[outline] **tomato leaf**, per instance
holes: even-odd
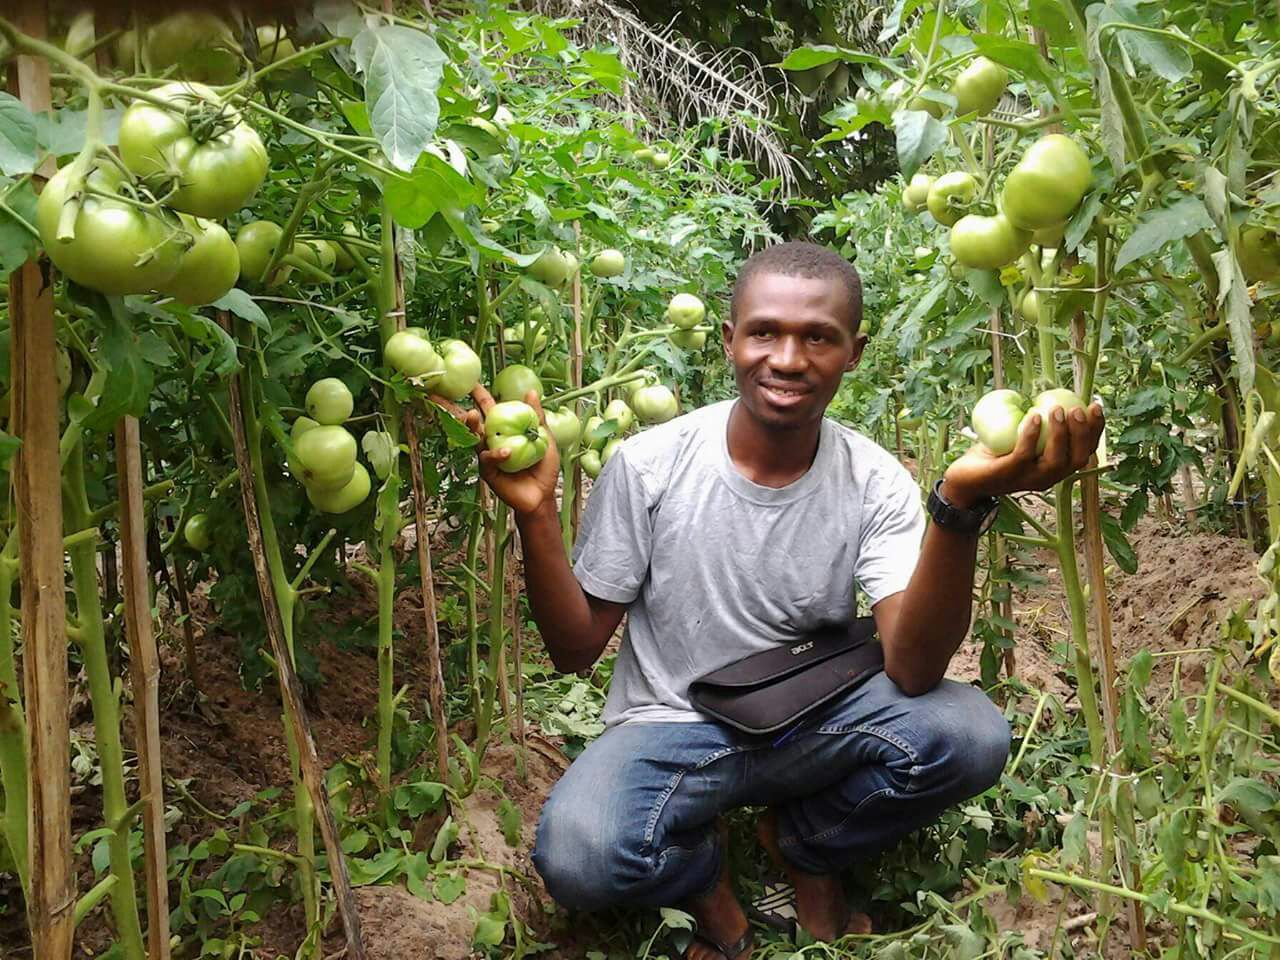
[[[436,898],[446,905],[450,904],[457,900],[465,891],[466,884],[465,879],[461,874],[450,873],[437,876],[435,880],[434,887]]]
[[[13,177],[34,170],[37,160],[36,121],[29,109],[11,94],[0,92],[0,172]]]
[[[38,246],[37,238],[24,226],[6,211],[0,211],[0,274],[6,275],[19,267],[34,254]],[[7,194],[6,205],[34,227],[36,196],[29,181],[15,188],[12,180],[0,176],[0,193]]]
[[[474,433],[458,420],[445,408],[441,406],[435,406],[439,413],[438,419],[444,430],[446,441],[450,448],[463,448],[472,447],[480,442]]]
[[[110,309],[104,318],[105,326],[97,351],[106,373],[105,383],[95,410],[83,420],[87,429],[110,430],[120,416],[127,414],[141,416],[145,411],[154,381],[154,372],[144,358],[139,336],[129,321],[131,314],[123,301],[118,298],[109,298]]]
[[[238,288],[233,287],[221,298],[212,304],[215,309],[226,310],[250,323],[267,334],[271,333],[270,322],[260,306],[255,302],[249,294]]]
[[[1130,574],[1136,572],[1138,565],[1137,556],[1132,546],[1120,526],[1119,521],[1104,512],[1100,517],[1101,532],[1109,553],[1123,571]]]
[[[1201,198],[1194,196],[1187,196],[1170,206],[1150,211],[1143,215],[1137,227],[1117,252],[1114,270],[1116,274],[1127,265],[1161,249],[1170,243],[1212,228],[1213,224]]]
[[[893,123],[896,135],[896,144],[899,163],[903,176],[908,179],[947,141],[947,127],[924,111],[902,110],[893,114]]]
[[[424,32],[400,25],[384,25],[365,29],[354,38],[351,47],[359,72],[363,75],[370,128],[392,164],[403,171],[413,170],[424,150],[433,141],[439,114],[437,94],[446,58],[433,38]]]

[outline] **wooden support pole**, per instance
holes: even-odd
[[[412,408],[405,406],[403,413],[404,430],[409,453],[410,469],[415,517],[416,547],[419,564],[424,623],[427,638],[428,706],[435,732],[438,781],[443,784],[448,782],[448,728],[444,705],[444,690],[438,620],[434,587],[429,535],[426,520],[426,496],[421,463],[417,430]]]
[[[47,261],[30,260],[9,275],[10,291],[12,412],[16,435],[23,441],[13,467],[19,539],[25,710],[27,718],[29,771],[28,810],[30,885],[27,910],[34,956],[42,960],[69,960],[73,949],[75,890],[71,859],[69,722],[63,533],[55,363],[56,342],[52,282]],[[24,106],[37,115],[51,109],[48,61],[20,54],[11,68],[11,82]],[[46,35],[46,6],[26,3],[13,11],[17,28],[39,39]],[[53,171],[48,159],[38,172],[45,177]]]
[[[117,422],[115,436],[124,591],[125,623],[130,653],[130,680],[134,699],[136,748],[142,799],[146,802],[141,816],[144,833],[144,866],[147,892],[148,960],[166,960],[170,956],[169,911],[159,709],[159,687],[160,667],[151,614],[150,579],[147,570],[142,470],[138,419],[128,415]]]
[[[276,666],[286,718],[298,748],[300,773],[312,802],[324,845],[339,916],[344,930],[347,960],[365,960],[359,915],[356,909],[348,872],[328,797],[325,781],[291,654],[285,642],[282,619],[266,558],[240,397],[239,374],[229,377],[229,417],[232,427],[247,532],[268,636]],[[230,325],[225,313],[221,319],[225,328]]]
[[[573,278],[573,334],[570,346],[570,361],[571,389],[576,390],[581,389],[583,376],[582,296],[581,271],[576,271]],[[583,503],[582,492],[582,471],[580,461],[575,459],[572,473],[573,499],[571,514],[571,527],[575,537],[580,528],[581,512]],[[580,261],[581,234],[579,221],[575,221],[574,226],[578,249],[577,254]],[[581,421],[582,399],[574,402],[574,411]]]

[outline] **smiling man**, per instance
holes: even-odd
[[[1046,488],[1086,464],[1102,431],[1102,410],[1052,411],[1044,454],[1035,453],[1039,421],[1027,424],[1013,453],[997,458],[975,447],[950,467],[931,498],[928,530],[918,488],[905,469],[868,438],[823,416],[844,375],[857,368],[864,346],[860,277],[842,257],[819,245],[786,242],[752,256],[739,273],[723,335],[725,355],[734,368],[739,396],[654,427],[622,444],[592,489],[570,567],[562,548],[555,497],[559,457],[553,452],[530,470],[508,475],[497,470],[498,454],[480,453],[481,475],[514,510],[522,537],[531,608],[556,667],[570,672],[594,664],[624,616],[627,624],[606,706],[606,730],[572,765],[544,806],[533,857],[552,897],[571,908],[679,905],[698,919],[698,935],[687,955],[694,960],[743,960],[751,954],[752,931],[727,874],[721,815],[739,806],[766,806],[758,831],[763,844],[794,887],[797,922],[822,940],[867,927],[866,917],[850,915],[839,876],[998,780],[1009,750],[1009,726],[980,690],[942,677],[968,630],[979,533],[1002,493]],[[698,713],[688,698],[690,682],[714,669],[856,617],[856,585],[868,596],[885,659],[884,671],[822,709],[788,739],[748,736]],[[494,401],[479,387],[475,399],[485,412]]]

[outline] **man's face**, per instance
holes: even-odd
[[[852,332],[844,285],[837,279],[798,277],[766,272],[754,275],[740,295],[736,323],[725,322],[722,329],[726,356],[733,365],[740,397],[749,414],[765,428],[790,429],[820,419],[839,386],[843,374],[856,368],[866,342],[866,334]]]

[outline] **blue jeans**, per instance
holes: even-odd
[[[776,747],[772,737],[747,736],[719,723],[629,723],[611,728],[586,748],[553,790],[542,811],[532,858],[552,897],[566,907],[589,910],[621,905],[671,906],[708,892],[718,880],[723,852],[714,821],[724,812],[742,806],[768,805],[777,811],[780,846],[789,865],[811,874],[833,873],[890,847],[908,833],[933,821],[947,808],[980,793],[998,781],[1008,755],[1010,726],[981,690],[948,680],[922,697],[907,697],[882,672],[834,703],[798,733]]]

